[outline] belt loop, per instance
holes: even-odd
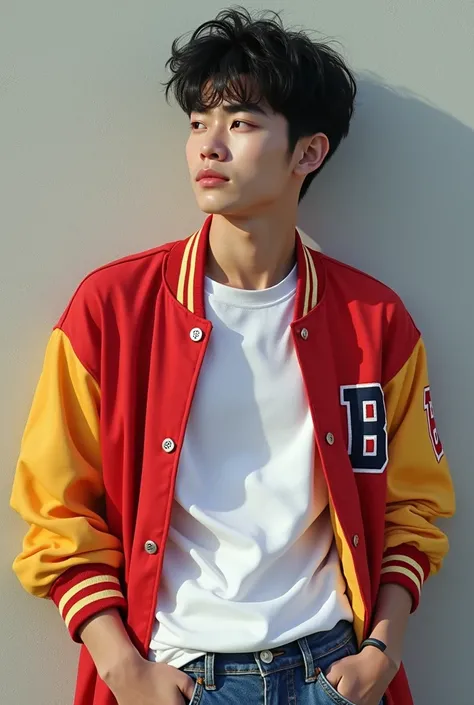
[[[214,677],[214,667],[215,653],[206,653],[204,661],[204,684],[206,690],[216,690],[216,687]]]
[[[305,683],[313,682],[317,679],[317,675],[315,669],[312,653],[307,640],[305,636],[297,640],[299,646],[303,657],[305,669]]]

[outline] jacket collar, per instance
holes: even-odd
[[[188,238],[174,244],[168,255],[165,267],[165,279],[173,295],[180,304],[199,317],[205,318],[204,293],[204,280],[210,229],[212,221],[212,214],[205,221],[201,229],[195,232]],[[296,257],[297,263],[297,288],[294,320],[304,317],[315,307],[321,295],[321,264],[318,253],[305,245],[302,241],[300,231],[296,227],[295,234]]]

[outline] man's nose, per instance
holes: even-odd
[[[223,161],[227,153],[227,149],[225,145],[221,141],[217,139],[213,139],[208,137],[208,139],[202,144],[201,149],[201,159],[210,159],[219,161]]]

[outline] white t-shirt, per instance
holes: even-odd
[[[150,646],[149,659],[179,667],[206,652],[246,652],[272,648],[317,631],[331,630],[340,619],[353,620],[335,544],[329,512],[327,487],[315,453],[314,430],[289,325],[294,315],[297,276],[295,267],[278,285],[262,290],[240,290],[205,279],[206,316],[214,325],[196,390],[180,458],[171,521],[158,597],[156,619]]]

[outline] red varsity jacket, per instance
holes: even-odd
[[[79,286],[52,333],[23,438],[10,503],[30,525],[13,568],[24,588],[33,595],[54,600],[74,640],[81,624],[92,615],[110,606],[119,608],[132,641],[146,658],[154,619],[179,458],[194,392],[213,327],[205,317],[203,288],[211,215],[192,237],[115,261],[91,273]],[[425,579],[437,572],[448,549],[447,538],[433,521],[454,514],[454,497],[450,474],[434,418],[424,347],[420,334],[397,295],[375,279],[307,247],[295,231],[298,278],[295,317],[290,327],[314,423],[316,448],[328,486],[333,527],[359,641],[368,634],[380,584],[394,582],[409,589],[416,609]],[[74,705],[114,705],[115,698],[99,676],[86,649],[82,644]],[[387,691],[388,705],[412,705],[403,666]]]

